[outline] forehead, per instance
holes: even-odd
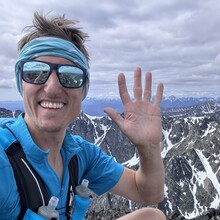
[[[62,57],[50,56],[41,56],[34,59],[35,60],[41,61],[57,64],[64,64],[75,65],[75,63],[67,59]]]

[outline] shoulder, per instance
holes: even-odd
[[[9,129],[0,126],[0,166],[1,172],[3,167],[9,167],[11,166],[9,160],[7,156],[6,151],[16,140],[16,139],[9,130]]]
[[[99,147],[92,143],[84,139],[80,136],[71,134],[72,133],[68,132],[67,133],[64,140],[64,145],[73,151],[75,151],[74,153],[78,152],[79,151],[87,151],[100,150],[100,147]]]
[[[79,150],[77,153],[78,162],[79,166],[79,182],[84,178],[89,180],[91,189],[97,194],[100,195],[105,192],[112,188],[118,181],[122,174],[123,170],[123,166],[116,161],[115,158],[110,155],[108,155],[103,151],[101,147],[89,142],[81,137],[75,135],[71,135],[73,142],[73,148],[77,146]],[[104,187],[100,187],[101,184]]]
[[[16,140],[16,139],[12,134],[6,127],[11,124],[14,123],[14,120],[8,119],[0,119],[0,166],[1,172],[3,167],[10,167],[10,164],[7,156],[5,150],[13,144]]]
[[[15,138],[10,132],[7,128],[2,127],[3,123],[3,120],[1,120],[0,131],[0,177],[1,181],[0,194],[0,210],[4,210],[8,207],[11,207],[15,205],[10,203],[15,202],[18,197],[17,189],[16,185],[12,168],[7,155],[5,151],[15,140]],[[13,121],[9,121],[8,119],[4,121],[4,125],[13,123]],[[0,214],[2,217],[1,213],[0,211]],[[7,197],[7,202],[6,200]]]
[[[0,126],[3,127],[4,127],[11,124],[15,122],[17,120],[14,118],[0,118]]]
[[[91,156],[95,154],[97,157],[98,155],[98,154],[102,153],[106,155],[107,156],[102,150],[101,147],[98,146],[86,140],[79,136],[74,135],[73,138],[74,142],[80,147],[82,152],[80,153],[85,154],[87,154]]]
[[[12,134],[7,128],[0,127],[0,148],[4,149],[4,150],[8,148],[12,143],[16,141],[16,139]]]
[[[0,216],[4,219],[15,219],[16,216],[18,216],[20,208],[20,204],[17,202],[19,198],[18,190],[17,189],[16,182],[14,178],[14,173],[12,167],[6,154],[5,149],[0,146],[0,177],[1,181],[0,194]]]
[[[7,149],[14,141],[15,143],[16,138],[14,136],[10,131],[10,126],[14,124],[16,121],[16,119],[14,118],[0,118],[0,147],[1,147],[5,149]]]

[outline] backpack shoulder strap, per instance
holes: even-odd
[[[20,197],[21,209],[20,214],[18,220],[23,219],[25,213],[28,208],[37,213],[39,207],[42,205],[47,205],[50,198],[43,181],[39,175],[31,165],[26,158],[25,154],[19,142],[17,141],[12,144],[9,148],[5,150],[13,169],[15,178],[19,193]],[[67,208],[66,212],[71,214],[72,206],[72,199],[71,194],[75,192],[75,188],[78,184],[78,162],[77,157],[75,154],[70,161],[68,167],[70,175],[70,184],[68,193],[67,204]]]
[[[68,165],[69,173],[70,173],[70,177],[68,193],[67,197],[66,212],[66,216],[68,220],[70,220],[73,218],[71,217],[72,215],[74,203],[73,201],[74,199],[74,194],[76,193],[75,189],[78,184],[78,160],[76,155],[74,155],[71,159]]]
[[[70,181],[72,185],[74,193],[75,193],[75,188],[78,184],[78,162],[77,155],[74,155],[71,159],[68,165],[69,173],[71,174],[70,177]]]
[[[42,179],[28,161],[21,146],[19,142],[15,142],[7,149],[5,151],[8,157],[13,169],[15,178],[19,193],[20,197],[21,207],[21,211],[19,217],[19,219],[23,219],[23,217],[28,207],[29,208],[36,212],[41,205],[49,203],[49,199],[50,199]]]

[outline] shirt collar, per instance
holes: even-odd
[[[11,130],[14,134],[17,139],[20,143],[27,157],[36,162],[42,162],[43,160],[47,160],[50,150],[44,151],[39,148],[34,142],[28,130],[27,126],[25,122],[22,113],[15,122],[9,126]],[[61,150],[62,155],[62,157],[63,155],[68,162],[72,157],[74,155],[80,151],[82,149],[80,145],[77,141],[75,137],[68,131],[67,131],[65,136]]]

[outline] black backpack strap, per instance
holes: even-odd
[[[15,178],[19,193],[20,196],[21,210],[19,217],[19,219],[23,219],[23,217],[27,209],[28,208],[36,212],[40,206],[44,204],[48,204],[50,198],[48,194],[43,181],[36,171],[35,170],[28,161],[19,142],[15,142],[7,149],[5,151],[8,157],[13,169]]]
[[[67,200],[66,211],[66,216],[68,220],[69,220],[73,219],[71,218],[74,206],[74,199],[75,189],[78,184],[78,160],[76,155],[74,155],[70,161],[68,167],[70,175],[69,187]]]
[[[78,184],[78,162],[77,155],[74,155],[71,159],[68,165],[69,173],[73,175],[70,175],[70,184],[71,182],[73,189],[74,194],[75,192],[75,188]]]

